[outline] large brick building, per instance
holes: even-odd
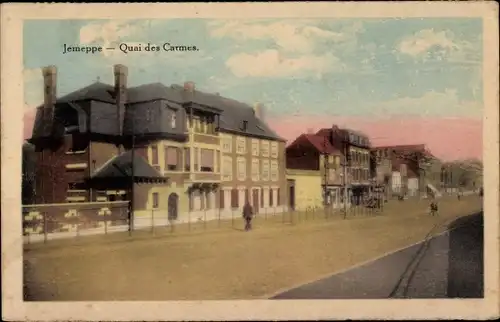
[[[36,203],[89,202],[111,200],[133,200],[134,213],[139,216],[152,210],[168,212],[169,217],[184,219],[186,212],[191,216],[222,216],[241,209],[246,199],[252,202],[257,211],[282,211],[287,202],[284,151],[286,142],[273,132],[261,118],[261,105],[250,106],[218,95],[198,91],[193,82],[169,86],[158,83],[127,87],[127,67],[117,64],[114,68],[115,86],[97,82],[57,99],[57,75],[55,67],[44,68],[44,104],[38,108],[31,141],[36,150]],[[134,198],[129,197],[132,190]]]
[[[340,151],[345,155],[347,172],[347,180],[345,181],[348,186],[348,194],[352,202],[357,203],[361,202],[362,197],[368,195],[371,185],[371,172],[370,141],[368,136],[363,133],[351,129],[343,128],[334,125],[330,128],[325,128],[318,131],[316,135],[329,139],[332,146]]]

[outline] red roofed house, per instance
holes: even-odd
[[[342,207],[344,198],[342,188],[344,184],[343,168],[344,160],[344,156],[339,149],[335,148],[327,137],[315,134],[303,134],[296,138],[286,149],[286,162],[288,171],[294,170],[317,171],[321,176],[321,183],[323,204],[335,207]]]

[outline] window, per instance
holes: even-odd
[[[246,159],[242,157],[239,157],[237,160],[237,176],[239,181],[243,181],[246,180]]]
[[[242,129],[243,131],[247,131],[248,127],[248,121],[244,120],[242,123]]]
[[[333,162],[334,158],[334,156],[333,155],[329,155],[328,158],[328,162],[331,163]]]
[[[270,165],[269,160],[262,160],[261,181],[269,181],[269,171],[270,171],[269,167]]]
[[[232,137],[230,136],[224,136],[222,139],[222,151],[225,153],[231,153],[232,151]]]
[[[278,156],[278,143],[276,142],[271,142],[271,157],[273,158],[277,158]]]
[[[276,204],[278,207],[281,203],[280,192],[280,188],[277,188],[276,191]]]
[[[269,141],[263,140],[261,142],[261,150],[260,152],[262,157],[269,157]]]
[[[260,192],[260,207],[263,208],[264,206],[264,189],[261,189]]]
[[[159,193],[155,192],[153,193],[152,194],[152,208],[156,209],[159,208]]]
[[[175,129],[177,125],[177,122],[176,111],[174,110],[169,111],[171,112],[170,119],[170,124],[172,129]]]
[[[328,172],[329,179],[332,183],[333,182],[336,180],[336,173],[335,169],[329,169],[329,174]]]
[[[152,145],[151,148],[151,165],[156,165],[160,164],[158,162],[159,157],[158,154],[158,149],[157,145]]]
[[[186,171],[190,171],[190,148],[184,148],[184,170]]]
[[[237,208],[239,207],[238,202],[238,190],[236,189],[232,189],[231,192],[231,207],[233,208]]]
[[[271,181],[278,181],[279,174],[278,171],[278,165],[277,161],[272,161],[271,164]]]
[[[252,176],[252,181],[259,181],[260,173],[260,163],[258,159],[252,159],[252,166],[251,170]]]
[[[259,156],[259,140],[257,139],[252,139],[251,143],[252,145],[252,156]]]
[[[78,181],[80,182],[74,182],[68,183],[68,190],[82,190],[83,188],[83,181]]]
[[[237,153],[240,154],[246,154],[246,138],[244,137],[237,137]]]
[[[194,116],[196,117],[193,117],[193,121],[194,129],[195,132],[200,132],[201,130],[201,122],[199,118],[199,117]]]
[[[228,156],[224,156],[223,158],[222,175],[222,180],[225,181],[232,181],[232,173],[233,165],[232,158]]]
[[[72,135],[71,138],[71,144],[68,149],[68,152],[72,153],[76,153],[80,152],[81,153],[86,151],[89,144],[88,139],[85,138],[77,135]]]
[[[400,169],[401,176],[406,176],[407,174],[407,165],[405,164],[401,164]]]
[[[193,148],[194,158],[193,157],[194,161],[194,171],[199,171],[199,161],[198,156],[199,152],[199,148]]]
[[[273,189],[269,189],[269,206],[272,207],[274,202],[273,201]]]
[[[165,147],[165,154],[166,168],[170,171],[175,171],[179,170],[179,152],[177,148],[173,147]]]
[[[340,168],[340,156],[335,156],[335,168]]]
[[[219,191],[219,207],[220,209],[224,209],[225,207],[225,198],[224,200],[225,191],[221,189]]]
[[[201,171],[204,172],[214,172],[214,150],[206,149],[200,149],[201,153]]]

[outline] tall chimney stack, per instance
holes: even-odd
[[[195,88],[195,83],[191,81],[188,81],[184,83],[184,90],[191,93],[194,92]]]
[[[123,129],[125,114],[125,104],[127,100],[127,84],[128,68],[124,65],[118,64],[114,66],[114,77],[115,81],[114,85],[115,89],[115,96],[117,108],[118,124],[119,135],[123,134]]]
[[[263,121],[264,121],[264,108],[261,103],[258,102],[254,104],[253,108],[254,112],[254,115],[259,119]]]
[[[42,68],[42,72],[44,81],[44,106],[42,111],[44,128],[43,135],[51,135],[53,130],[54,116],[54,111],[55,105],[57,98],[57,67],[52,65]]]

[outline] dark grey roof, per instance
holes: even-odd
[[[110,103],[115,103],[114,90],[114,86],[100,82],[96,82],[92,84],[83,88],[77,90],[57,99],[57,103],[63,103],[79,101],[84,100],[95,100]]]
[[[101,179],[132,177],[132,163],[134,167],[134,177],[139,178],[164,178],[158,171],[148,164],[148,162],[142,156],[135,154],[134,157],[134,162],[132,162],[132,151],[127,151],[110,159],[92,175],[92,179],[98,178]]]
[[[132,114],[135,120],[135,133],[139,135],[142,128],[146,129],[157,128],[162,131],[162,126],[153,126],[153,124],[142,124],[144,120],[154,120],[163,124],[166,116],[162,111],[162,104],[150,104],[155,101],[166,101],[168,105],[179,108],[188,104],[194,105],[199,108],[208,110],[221,115],[220,130],[246,135],[255,136],[276,140],[285,140],[280,137],[264,122],[256,117],[252,107],[244,103],[217,95],[203,92],[196,90],[192,93],[187,93],[181,85],[166,86],[160,83],[151,83],[127,89],[127,100],[124,124],[125,131],[130,127]],[[57,99],[56,108],[64,103],[72,103],[82,101],[90,101],[91,121],[90,132],[95,133],[113,135],[119,135],[118,123],[116,117],[116,101],[113,93],[115,88],[111,85],[97,82]],[[33,138],[47,135],[41,125],[41,106],[37,112],[33,133]],[[243,121],[247,121],[247,129],[243,130]]]
[[[239,133],[243,135],[248,135],[259,136],[271,139],[284,141],[284,139],[280,137],[264,122],[255,116],[253,108],[247,104],[215,94],[207,93],[196,90],[193,96],[193,102],[199,104],[216,107],[221,109],[221,121],[220,126],[222,130]],[[243,121],[247,121],[247,127],[246,132],[242,130]],[[183,90],[182,86],[176,85],[171,86],[179,91]]]

